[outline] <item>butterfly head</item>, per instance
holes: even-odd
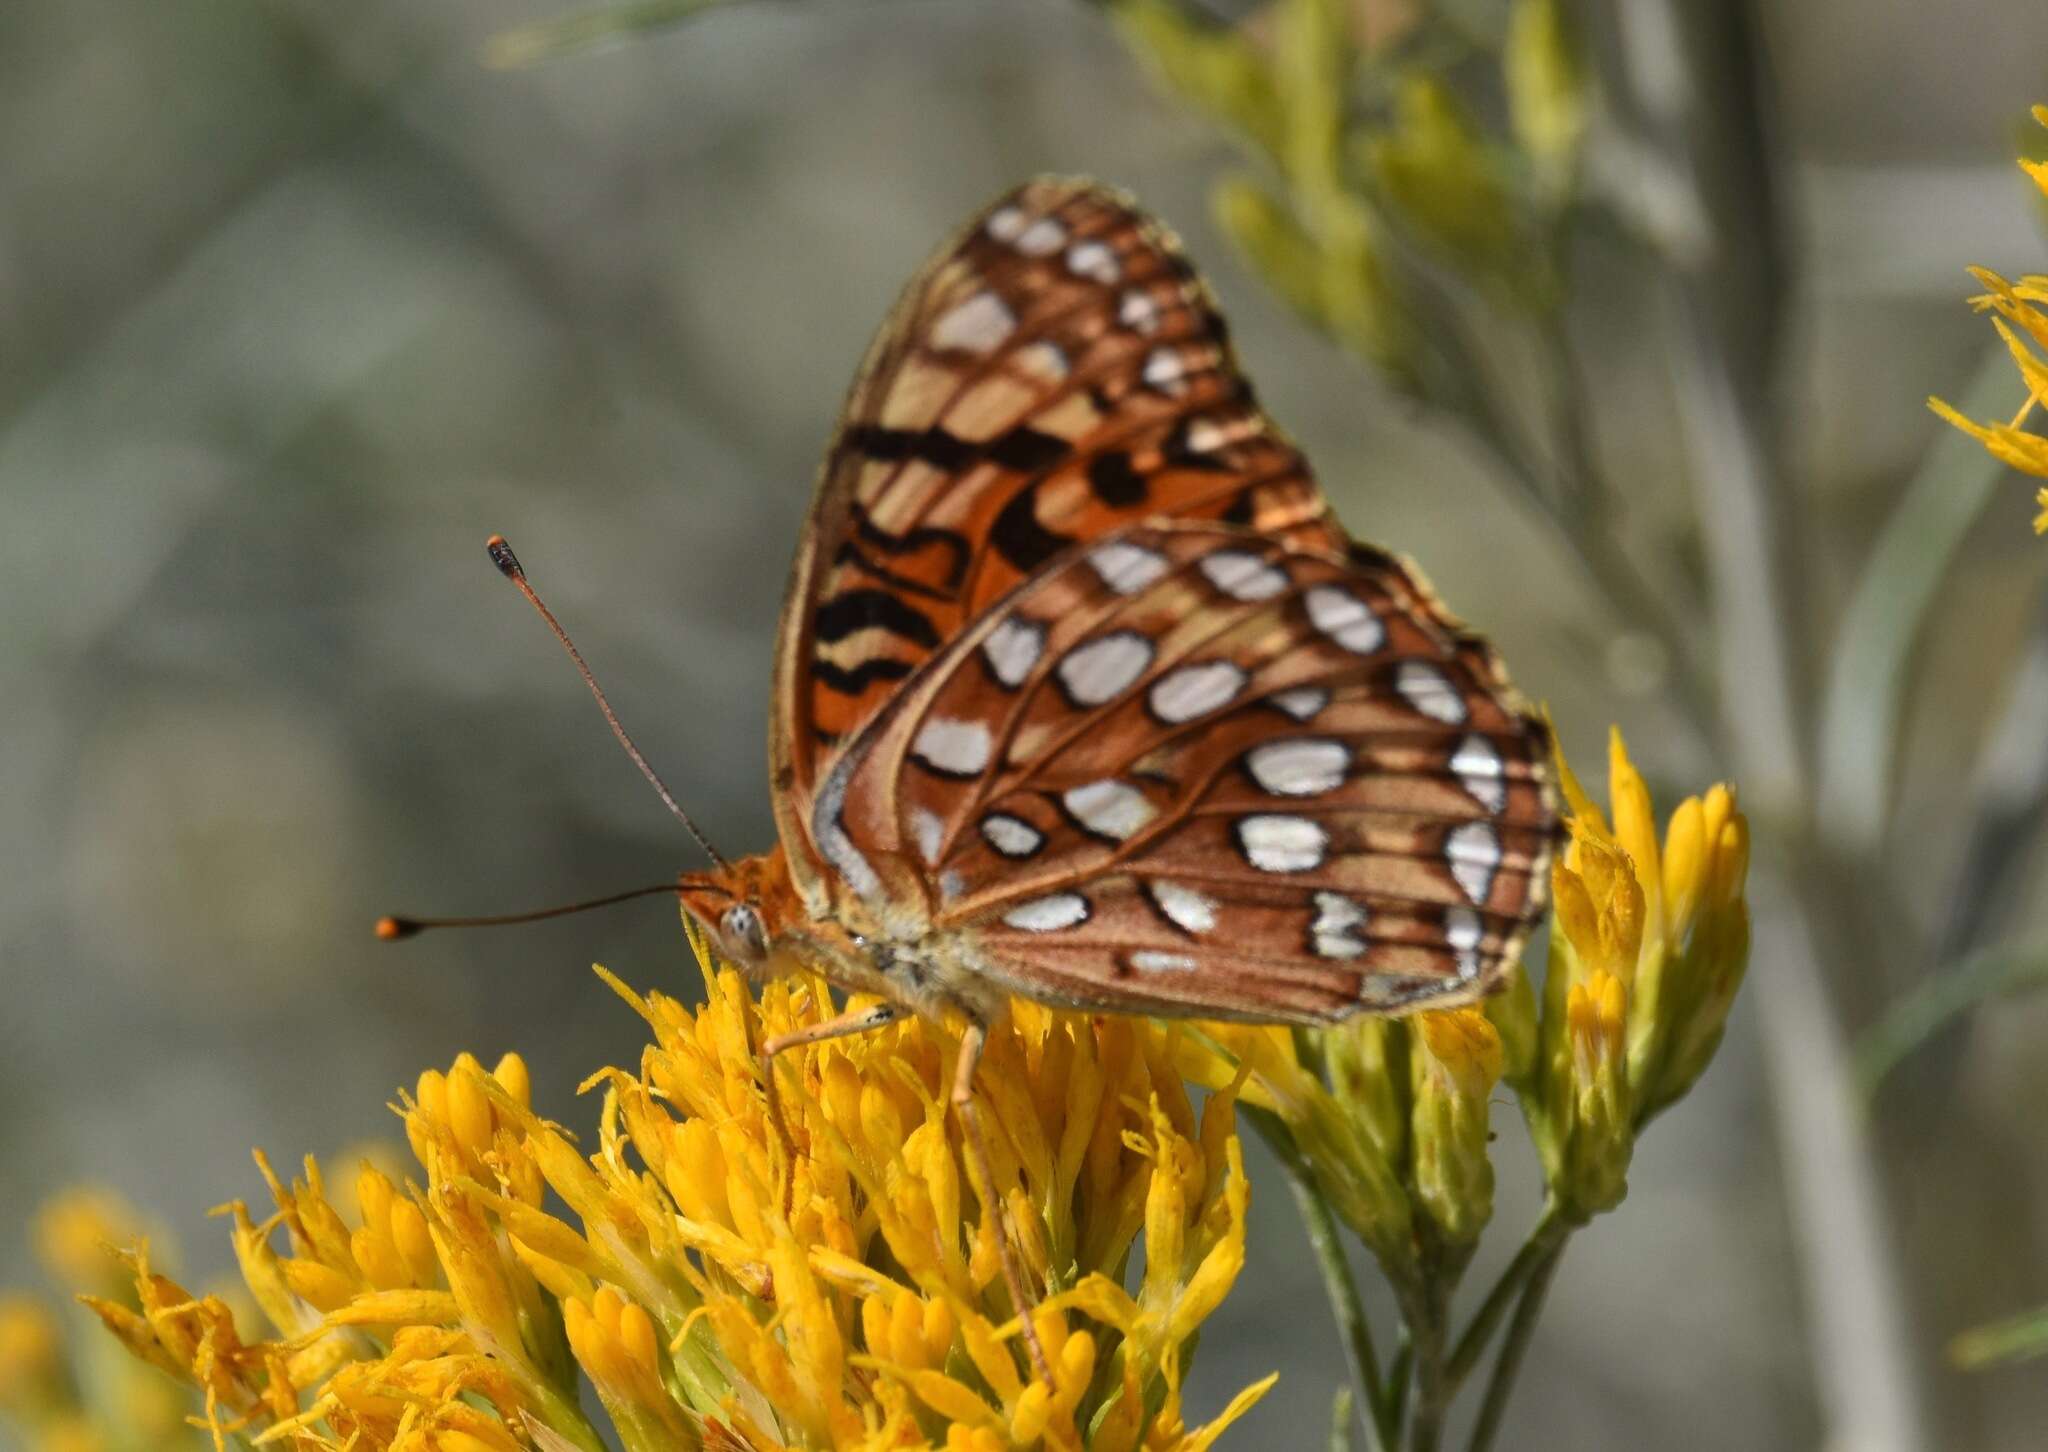
[[[803,916],[779,845],[773,852],[745,858],[707,872],[682,874],[677,885],[684,910],[700,925],[721,957],[750,974],[766,972],[786,930]]]

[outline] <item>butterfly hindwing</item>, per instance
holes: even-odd
[[[1231,525],[1133,526],[1058,557],[980,617],[906,681],[876,724],[850,744],[807,824],[835,870],[873,910],[960,937],[990,977],[1033,997],[1137,1011],[1302,1020],[1477,996],[1500,978],[1542,902],[1554,823],[1543,726],[1523,710],[1488,649],[1448,621],[1412,570],[1390,557],[1304,548]]]

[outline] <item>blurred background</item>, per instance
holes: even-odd
[[[676,791],[728,851],[771,841],[764,766],[771,634],[818,454],[865,343],[916,264],[969,210],[1034,171],[1088,172],[1134,190],[1179,229],[1219,290],[1264,401],[1304,445],[1353,532],[1417,555],[1456,609],[1491,633],[1588,768],[1618,719],[1668,802],[1728,771],[1674,731],[1659,657],[1598,613],[1568,558],[1472,452],[1303,329],[1238,265],[1207,219],[1222,143],[1150,86],[1098,12],[1079,3],[902,0],[740,7],[631,45],[504,73],[478,61],[492,34],[552,11],[534,0],[13,1],[0,9],[0,1150],[0,1286],[36,1282],[28,1224],[52,1190],[90,1180],[151,1208],[193,1282],[231,1265],[219,1201],[263,1197],[250,1146],[281,1163],[396,1134],[394,1090],[463,1049],[525,1054],[543,1112],[587,1126],[574,1084],[596,1065],[636,1060],[640,1026],[588,967],[688,994],[696,977],[669,907],[657,900],[566,923],[375,944],[379,912],[504,912],[661,880],[694,856],[607,734],[559,651],[485,561],[484,536],[504,531]],[[1756,9],[1793,293],[1773,402],[1791,477],[1822,524],[1801,565],[1823,622],[1907,474],[1941,429],[1921,399],[1964,389],[1988,338],[1963,305],[1965,263],[2040,271],[2048,243],[2011,158],[2026,105],[2048,99],[2048,9],[2031,0],[1807,0]],[[1572,1247],[1515,1405],[1518,1446],[1804,1448],[1824,1438],[1800,1278],[1813,1228],[1788,1211],[1782,1125],[1751,990],[1706,1084],[1642,1142],[1628,1204]],[[2038,1366],[1965,1377],[1940,1356],[1955,1330],[2048,1299],[2047,1004],[2018,1002],[1977,1019],[1928,1076],[1879,1102],[1887,1213],[1939,1448],[2039,1447],[2048,1385]],[[2016,481],[1973,530],[1919,657],[1897,800],[1896,915],[1938,927],[1960,847],[1957,786],[2028,627],[2044,564]],[[1235,1445],[1318,1444],[1343,1367],[1290,1201],[1257,1169],[1252,1265],[1204,1337],[1192,1411],[1276,1365],[1285,1375]],[[1668,548],[1686,496],[1671,453],[1676,386],[1625,266],[1593,256],[1576,316],[1631,537]],[[1539,1184],[1518,1132],[1504,1132],[1498,1259],[1533,1214]],[[2014,912],[2048,928],[2048,863],[2035,854]],[[1876,968],[1856,1029],[1925,963]],[[1752,979],[1773,974],[1773,944],[1760,933]]]

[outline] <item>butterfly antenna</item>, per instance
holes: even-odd
[[[730,864],[681,806],[625,730],[585,660],[556,617],[531,586],[515,553],[502,535],[491,535],[486,547],[495,566],[518,589],[563,646],[598,705],[616,739],[673,814],[717,867],[724,869]]]
[[[633,889],[597,898],[545,909],[505,915],[430,918],[389,915],[379,918],[374,928],[375,935],[383,941],[398,941],[432,928],[485,927],[525,924],[587,911],[657,894],[673,894],[679,891],[678,884],[666,883]]]

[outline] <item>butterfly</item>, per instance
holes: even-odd
[[[1086,180],[1037,179],[983,210],[914,277],[856,377],[800,540],[776,644],[771,754],[776,847],[679,880],[682,904],[728,960],[760,973],[806,968],[875,1003],[763,1047],[766,1054],[919,1014],[964,1025],[953,1100],[966,1113],[983,1038],[1013,995],[1086,1011],[1303,1024],[1474,1001],[1500,984],[1543,906],[1557,819],[1546,728],[1514,691],[1493,648],[1447,613],[1411,563],[1347,538],[1300,454],[1256,404],[1208,291],[1171,235],[1126,197]]]

